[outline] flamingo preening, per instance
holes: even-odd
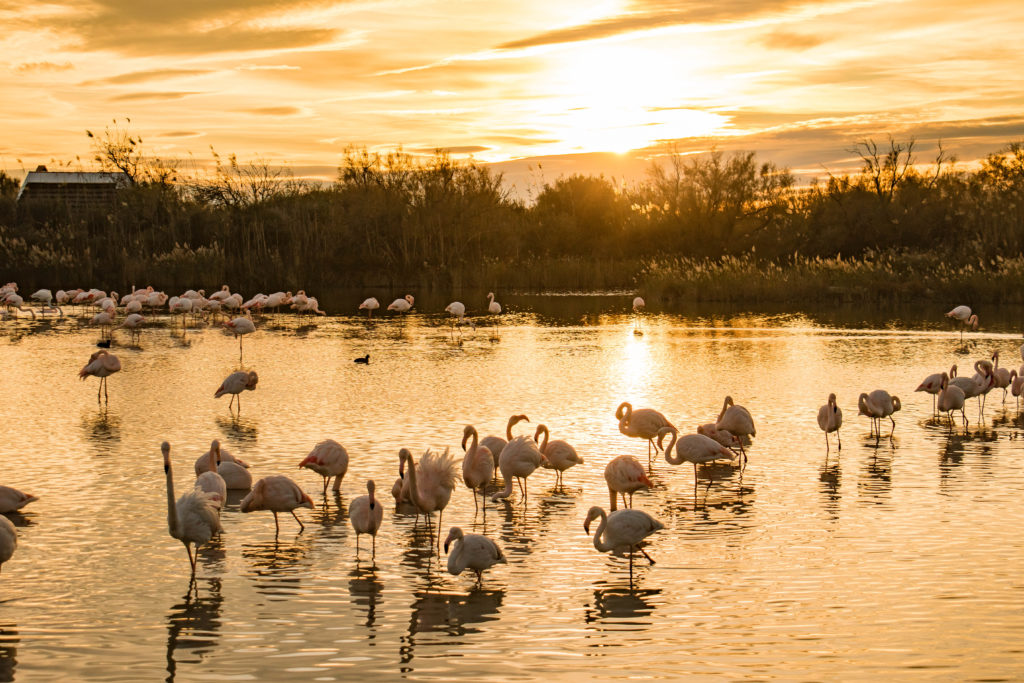
[[[121,363],[117,356],[111,354],[104,349],[95,352],[91,355],[88,363],[80,370],[79,375],[80,379],[84,380],[87,376],[96,376],[100,378],[100,384],[97,395],[97,401],[100,402],[100,392],[102,392],[104,400],[108,401],[107,386],[107,378],[111,375],[121,370]]]
[[[229,375],[215,392],[214,398],[218,398],[225,394],[231,394],[232,398],[229,404],[229,410],[237,398],[240,413],[240,395],[244,390],[254,391],[258,383],[259,379],[258,374],[254,371],[238,371]]]
[[[476,572],[478,583],[482,581],[482,572],[496,564],[507,564],[507,560],[500,546],[488,537],[477,534],[464,534],[460,527],[452,527],[444,544],[444,550],[448,554],[450,545],[454,541],[454,546],[449,555],[447,563],[447,571],[453,575],[460,575],[466,568]]]
[[[976,314],[972,314],[971,308],[965,305],[960,305],[947,312],[945,316],[954,319],[960,323],[960,341],[963,342],[963,332],[965,327],[969,327],[973,330],[977,330],[978,326],[978,318]]]
[[[243,349],[242,344],[243,336],[249,334],[254,333],[256,328],[253,322],[249,317],[244,316],[240,316],[221,324],[232,332],[239,341],[240,360],[240,364],[242,360]]]
[[[241,502],[240,507],[241,512],[245,513],[261,510],[271,510],[275,520],[275,536],[279,531],[278,512],[290,512],[296,520],[300,527],[300,532],[304,530],[304,525],[294,512],[296,508],[303,507],[314,509],[313,500],[293,481],[284,475],[272,475],[259,480]]]
[[[608,487],[610,499],[610,509],[614,512],[617,508],[617,497],[621,495],[624,507],[631,508],[633,493],[642,488],[651,488],[652,484],[640,462],[634,457],[630,455],[619,455],[608,463],[603,473]],[[628,493],[628,505],[626,497]]]
[[[372,316],[372,312],[380,307],[378,300],[374,297],[369,297],[360,304],[358,308],[360,310],[366,310],[368,315],[368,321]]]
[[[457,480],[457,472],[453,457],[447,449],[441,454],[429,449],[422,455],[418,464],[414,462],[410,450],[402,448],[399,456],[406,462],[408,469],[409,496],[419,513],[425,514],[429,526],[430,513],[438,511],[438,540],[443,511],[450,499]]]
[[[345,448],[332,439],[327,439],[317,444],[312,450],[299,464],[300,468],[305,467],[312,470],[323,477],[323,495],[326,500],[328,482],[334,477],[333,491],[340,492],[341,483],[347,471],[349,463],[349,457]]]
[[[861,393],[858,399],[859,414],[869,416],[872,424],[872,434],[880,438],[880,422],[882,418],[889,417],[892,424],[891,438],[895,428],[895,422],[892,415],[901,409],[901,404],[898,397],[890,395],[887,391],[879,389],[869,393]]]

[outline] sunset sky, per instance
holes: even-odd
[[[1019,0],[964,2],[906,0],[813,2],[796,0],[670,2],[663,0],[439,2],[435,0],[324,2],[301,0],[56,0],[38,3],[0,1],[0,102],[0,167],[12,172],[79,156],[90,167],[86,129],[101,130],[115,118],[129,117],[150,154],[204,164],[211,150],[288,164],[298,174],[331,178],[347,145],[428,153],[439,147],[495,165],[520,186],[574,171],[624,177],[640,175],[667,140],[678,140],[679,150],[744,149],[807,176],[856,167],[849,151],[860,138],[918,138],[921,161],[927,161],[938,138],[965,163],[1024,137],[1024,51],[1020,50],[1024,7]]]

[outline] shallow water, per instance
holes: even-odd
[[[1,482],[40,496],[16,521],[20,547],[0,575],[0,680],[347,680],[353,677],[478,680],[599,678],[1019,679],[1024,673],[1019,637],[1024,625],[1022,467],[1017,440],[1024,431],[1013,402],[991,393],[983,423],[972,400],[967,431],[931,419],[931,397],[912,391],[925,375],[1001,351],[1004,365],[1016,367],[1020,340],[1010,316],[962,344],[941,320],[856,312],[836,323],[829,316],[745,313],[649,314],[638,336],[619,299],[511,303],[496,342],[482,325],[453,344],[444,317],[416,314],[404,322],[270,317],[244,343],[244,366],[259,371],[259,388],[244,395],[237,415],[212,392],[239,364],[238,343],[215,326],[182,332],[167,321],[144,331],[140,350],[114,343],[125,370],[109,379],[109,405],[96,405],[97,380],[76,378],[99,335],[76,320],[2,322],[0,389],[6,400],[0,442]],[[468,489],[457,487],[441,524],[489,534],[503,546],[510,563],[488,571],[479,587],[471,574],[447,575],[421,521],[390,506],[399,448],[458,448],[465,423],[499,435],[509,415],[522,412],[551,429],[552,437],[570,440],[587,462],[565,473],[565,491],[553,490],[554,473],[542,469],[529,478],[529,495],[476,512]],[[685,433],[716,416],[727,393],[750,410],[759,426],[745,470],[726,465],[702,468],[695,487],[693,467],[654,462],[654,491],[638,493],[634,503],[666,524],[647,548],[657,565],[638,557],[630,580],[628,561],[597,552],[581,526],[588,507],[608,504],[603,465],[624,452],[646,461],[646,443],[620,435],[613,413],[621,400],[663,411]],[[202,549],[194,587],[182,545],[167,535],[165,486],[159,442],[171,441],[177,492],[193,481],[193,462],[215,438],[249,462],[256,477],[287,473],[315,499],[315,510],[300,509],[304,532],[285,514],[277,538],[270,513],[241,514],[234,495],[223,513],[223,537]],[[364,536],[358,561],[346,506],[373,477],[387,506],[374,564]],[[296,465],[324,437],[346,445],[352,460],[339,497],[322,497],[320,477]],[[893,438],[869,439],[867,418],[856,416],[857,394],[884,387],[904,399]],[[844,411],[843,450],[827,455],[815,413],[832,390]],[[351,362],[368,352],[368,367]]]

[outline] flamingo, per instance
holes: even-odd
[[[498,544],[486,536],[477,534],[464,534],[460,527],[452,527],[444,544],[444,550],[448,554],[450,544],[454,542],[454,548],[448,556],[447,571],[453,575],[459,575],[467,568],[476,572],[478,584],[482,581],[482,572],[496,564],[507,564],[507,560],[502,550]]]
[[[15,309],[21,312],[29,312],[32,318],[36,319],[35,311],[31,308],[25,308],[23,305],[24,301],[22,297],[13,292],[9,292],[4,296],[0,296],[0,301],[7,306],[9,310]]]
[[[715,423],[708,423],[697,427],[697,433],[707,436],[724,446],[731,449],[735,446],[740,446],[740,439],[725,429],[719,429]]]
[[[949,378],[947,374],[943,372],[940,382],[940,392],[938,396],[938,411],[947,413],[951,430],[953,425],[953,419],[951,414],[953,410],[960,410],[963,418],[965,429],[968,427],[968,421],[964,408],[966,397],[964,391],[958,386],[949,384]]]
[[[517,479],[525,503],[527,495],[524,480],[547,460],[534,440],[526,435],[512,438],[501,451],[498,466],[506,485],[504,489],[492,495],[491,499],[493,503],[500,499],[506,499],[511,495],[513,487],[513,477]]]
[[[101,326],[101,339],[108,337],[107,328],[111,327],[114,321],[114,315],[108,311],[101,311],[93,316],[90,320],[89,324],[93,326]]]
[[[254,391],[258,383],[259,378],[255,371],[237,371],[230,374],[222,383],[215,393],[213,398],[218,398],[225,394],[232,394],[231,402],[229,402],[229,410],[237,397],[240,411],[240,395],[242,391],[247,390]]]
[[[254,333],[256,328],[252,320],[245,316],[239,316],[229,321],[222,323],[224,327],[230,329],[239,341],[240,355],[240,363],[242,356],[242,340],[244,335]]]
[[[0,514],[13,513],[28,504],[39,500],[36,496],[24,493],[11,487],[5,486],[0,486]]]
[[[388,311],[394,311],[400,313],[406,313],[414,306],[414,296],[408,293],[404,298],[395,299],[387,308]]]
[[[216,532],[221,531],[218,509],[214,501],[213,495],[196,487],[191,491],[183,494],[175,504],[172,469],[170,459],[170,445],[166,441],[161,444],[166,481],[168,512],[168,530],[171,537],[180,540],[185,546],[189,557],[193,577],[196,569],[196,560],[189,545],[195,545],[197,554],[200,546],[208,542]]]
[[[132,342],[137,336],[141,336],[141,326],[147,319],[139,313],[132,313],[127,315],[120,327],[128,329],[130,333]]]
[[[651,451],[652,447],[657,450],[654,440],[657,436],[660,429],[673,426],[662,413],[652,409],[646,408],[634,410],[630,402],[623,402],[617,407],[615,415],[619,422],[619,432],[629,437],[646,439],[649,445],[648,458],[651,467]]]
[[[942,378],[945,374],[947,379],[951,376],[955,376],[956,372],[956,364],[951,369],[949,375],[943,372],[931,374],[924,379],[915,390],[915,392],[923,391],[933,395],[933,413],[936,412],[936,398],[940,390]]]
[[[541,465],[546,469],[554,469],[556,473],[556,487],[564,484],[562,479],[564,471],[578,464],[583,464],[584,460],[577,453],[574,447],[562,439],[549,442],[549,431],[547,425],[539,424],[536,429],[534,440],[540,443],[539,449],[546,459]],[[542,442],[538,441],[542,432],[544,436]]]
[[[452,316],[452,338],[454,341],[454,330],[457,320],[461,337],[461,325],[464,319],[466,310],[463,303],[456,301],[449,304],[444,310]]]
[[[974,363],[975,375],[972,377],[962,377],[956,376],[956,364],[951,369],[949,384],[957,386],[964,392],[966,399],[977,397],[979,402],[979,415],[983,410],[982,398],[991,387],[993,380],[991,373],[991,364],[986,360],[979,360]]]
[[[495,296],[493,292],[489,292],[487,296],[489,300],[488,309],[488,313],[493,316],[497,316],[501,314],[502,310],[501,304],[495,300]],[[497,317],[494,320],[494,335],[497,336]]]
[[[247,464],[231,456],[221,449],[219,440],[214,440],[211,445],[210,453],[217,469],[218,474],[222,477],[226,484],[226,488],[230,490],[243,490],[248,491],[252,485],[252,477]],[[223,457],[228,454],[228,458]]]
[[[326,500],[328,484],[332,475],[334,478],[333,491],[340,492],[341,483],[347,471],[349,463],[349,457],[346,449],[337,442],[331,439],[327,439],[317,444],[299,464],[300,468],[305,467],[314,471],[323,478],[323,495]]]
[[[645,300],[641,297],[638,296],[633,299],[632,308],[635,316],[634,321],[634,334],[642,334],[639,325],[640,319],[639,317],[645,305]]]
[[[187,328],[187,315],[193,311],[193,300],[187,296],[182,297],[171,297],[169,304],[169,310],[171,314],[179,314],[182,316],[183,328],[183,334]]]
[[[246,513],[261,510],[270,510],[274,514],[275,524],[275,536],[279,531],[278,512],[290,512],[299,524],[301,533],[304,529],[304,525],[294,512],[296,508],[303,507],[314,509],[313,501],[294,481],[283,475],[272,475],[258,480],[249,493],[242,500],[240,504],[241,512]]]
[[[610,461],[605,468],[604,475],[608,487],[610,499],[610,509],[614,512],[617,508],[617,496],[621,494],[624,507],[631,508],[633,493],[642,488],[651,488],[652,484],[640,462],[634,457],[630,455],[620,455]],[[626,501],[627,493],[629,497],[628,505]]]
[[[359,535],[368,533],[372,538],[372,557],[375,558],[375,538],[382,523],[383,513],[383,507],[375,497],[375,483],[371,478],[366,485],[368,494],[354,498],[349,505],[349,516],[351,524],[356,533],[357,557],[359,550]]]
[[[709,437],[702,434],[689,434],[679,438],[677,430],[673,427],[663,427],[658,433],[658,443],[660,447],[665,436],[671,433],[672,437],[664,452],[665,460],[671,465],[679,465],[686,461],[693,464],[695,477],[694,482],[696,487],[698,476],[696,467],[700,464],[726,459],[731,461],[736,458],[736,453]],[[674,447],[675,455],[671,455]]]
[[[231,296],[230,288],[228,284],[224,284],[219,291],[215,292],[209,297],[211,301],[222,301]]]
[[[104,399],[108,400],[107,389],[107,377],[121,370],[121,363],[117,356],[111,354],[104,349],[102,349],[92,354],[87,364],[80,370],[79,375],[80,379],[84,380],[87,376],[96,376],[100,378],[100,386],[98,389],[97,400],[100,401],[100,392],[103,392]]]
[[[614,511],[608,516],[600,506],[592,506],[588,512],[584,525],[585,532],[589,534],[590,522],[599,517],[601,521],[594,535],[593,542],[595,549],[601,552],[611,552],[615,554],[628,553],[631,573],[633,553],[637,549],[654,565],[654,561],[641,546],[646,538],[664,528],[663,524],[644,511],[631,509]]]
[[[842,424],[842,410],[837,406],[836,397],[834,393],[830,393],[826,404],[820,407],[817,418],[818,425],[824,431],[826,440],[827,453],[829,449],[829,444],[828,433],[835,432],[839,441],[838,450],[841,450],[841,439],[839,434],[839,430]]]
[[[992,373],[992,388],[999,388],[1003,390],[1003,404],[1005,402],[1007,390],[1012,380],[1011,373],[1007,368],[999,366],[999,350],[994,350],[992,357],[993,368]]]
[[[46,306],[50,305],[53,299],[53,295],[50,289],[39,289],[30,296],[30,298]]]
[[[872,432],[880,437],[880,419],[889,416],[894,433],[895,423],[892,414],[902,408],[899,398],[891,395],[886,390],[878,389],[869,393],[861,393],[858,399],[859,414],[870,416],[873,425]]]
[[[308,313],[317,315],[326,316],[326,312],[319,309],[317,297],[306,297],[304,303],[298,304],[292,304],[292,308],[296,309],[297,313]]]
[[[426,516],[429,524],[429,513],[438,511],[438,531],[440,528],[443,511],[449,501],[457,480],[457,472],[453,458],[446,447],[442,455],[428,449],[421,457],[418,465],[414,463],[411,452],[406,449],[400,450],[400,459],[403,458],[408,465],[409,497],[418,510]]]
[[[222,449],[219,440],[212,441],[210,450],[197,458],[194,465],[195,473],[197,477],[206,471],[210,470],[210,463],[212,462],[218,467],[226,462],[232,462],[237,464],[241,467],[248,469],[249,465],[239,458],[235,457],[228,451]]]
[[[17,533],[14,524],[6,517],[0,515],[0,572],[4,563],[10,560],[17,546]]]
[[[507,439],[492,435],[485,437],[480,440],[480,445],[488,448],[493,456],[495,470],[499,465],[500,454],[509,441],[513,440],[512,429],[518,422],[523,421],[529,422],[529,418],[525,415],[521,414],[511,416],[508,421],[506,428],[506,435]]]
[[[359,310],[366,309],[368,314],[368,319],[372,318],[372,312],[377,309],[378,309],[380,305],[377,299],[373,297],[370,297],[363,301],[359,306]]]
[[[724,429],[737,437],[745,464],[747,457],[743,445],[744,441],[750,443],[750,437],[756,436],[756,429],[751,415],[745,407],[735,404],[731,396],[726,396],[720,413],[716,422],[716,427],[720,430]]]
[[[224,478],[218,473],[219,458],[207,459],[209,469],[197,475],[195,487],[210,494],[215,505],[219,516],[221,509],[226,500],[228,486],[227,485]]]
[[[468,424],[464,429],[462,441],[462,447],[466,452],[463,461],[462,472],[464,481],[467,487],[473,491],[474,507],[479,508],[476,499],[476,489],[480,490],[482,504],[486,499],[485,486],[493,477],[495,464],[491,451],[485,446],[478,444],[478,433],[474,426]],[[468,450],[466,448],[466,442],[471,437],[472,441]]]
[[[960,322],[960,340],[963,341],[963,332],[965,326],[970,326],[972,330],[977,330],[978,326],[978,318],[976,314],[972,314],[970,307],[965,305],[961,305],[954,308],[945,314],[946,317],[952,318]]]
[[[1011,384],[1011,393],[1015,398],[1018,411],[1019,411],[1019,399],[1024,389],[1024,375],[1022,375],[1020,371],[1013,371],[1016,373],[1013,378]],[[1024,366],[1022,366],[1022,370],[1024,370]]]

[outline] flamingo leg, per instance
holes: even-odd
[[[891,414],[890,416],[890,420],[892,424],[892,427],[890,435],[891,437],[894,432],[895,426],[895,422]]]
[[[275,522],[275,537],[279,532],[279,527],[278,514],[276,511],[272,511],[274,516]]]
[[[292,509],[291,513],[296,520],[300,527],[300,532],[304,530],[304,526],[300,519],[297,516],[294,511]]]
[[[649,560],[650,564],[654,566],[655,562],[650,556],[642,547],[638,547],[639,552],[644,555],[645,558]]]
[[[188,554],[191,567],[192,575],[194,577],[196,570],[196,557],[194,557],[192,553],[191,548],[187,542],[185,545]],[[198,553],[198,546],[196,550],[196,556]]]
[[[836,430],[838,443],[838,449],[836,450],[841,450],[841,439],[840,434],[838,429]]]
[[[358,560],[359,550],[359,539],[360,535],[358,532],[356,535],[356,541],[357,549],[356,547],[357,553],[357,558]]]
[[[375,560],[375,534],[373,534],[372,537],[372,559]]]

